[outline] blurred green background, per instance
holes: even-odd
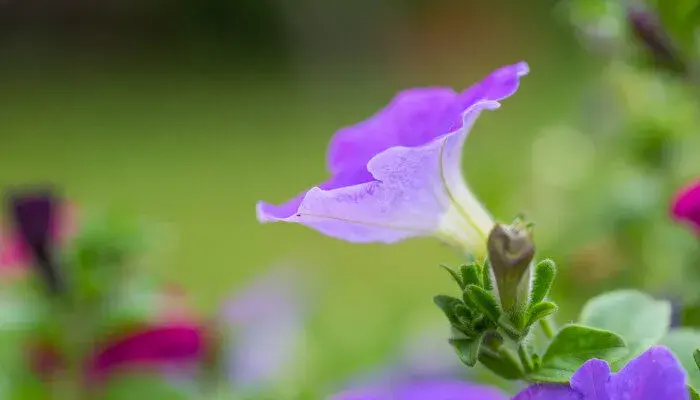
[[[0,187],[30,182],[55,182],[70,200],[84,207],[111,205],[165,226],[163,254],[153,268],[162,278],[190,289],[195,306],[212,313],[227,296],[272,265],[293,264],[311,272],[318,288],[315,315],[308,328],[309,345],[300,366],[307,369],[310,382],[338,379],[379,361],[397,346],[398,338],[418,325],[443,324],[443,317],[430,301],[437,292],[451,293],[453,286],[437,265],[459,263],[459,256],[431,239],[413,240],[392,246],[347,244],[293,224],[258,225],[253,207],[258,200],[280,202],[326,178],[324,154],[327,141],[336,129],[362,120],[384,106],[400,88],[440,84],[463,89],[498,66],[526,59],[532,69],[517,95],[506,101],[500,110],[482,115],[467,143],[464,164],[469,184],[497,218],[508,222],[520,211],[536,222],[541,248],[555,242],[561,229],[551,205],[537,206],[549,181],[535,178],[536,168],[567,169],[569,160],[554,156],[548,164],[534,140],[547,126],[575,122],[581,101],[602,67],[584,52],[568,23],[559,16],[555,2],[494,0],[487,2],[435,0],[387,1],[260,0],[140,1],[36,1],[6,0],[0,3]],[[575,135],[573,148],[585,150],[588,140]],[[560,287],[574,298],[579,286]]]

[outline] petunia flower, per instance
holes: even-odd
[[[462,147],[469,132],[481,111],[498,109],[502,100],[514,94],[518,89],[520,78],[528,73],[528,64],[522,62],[495,70],[480,82],[460,93],[444,87],[420,88],[400,92],[386,107],[365,121],[337,131],[331,140],[327,152],[327,168],[331,175],[329,179],[281,205],[258,202],[257,215],[260,222],[290,222],[303,224],[330,236],[353,242],[376,242],[391,243],[418,236],[435,236],[476,256],[485,256],[486,237],[494,224],[492,218],[470,190],[462,175]]]
[[[487,400],[507,400],[508,396],[496,388],[473,384],[468,382],[456,380],[427,380],[423,381],[413,381],[401,384],[388,385],[347,391],[330,397],[328,400],[466,400],[470,399]]]
[[[177,296],[173,296],[174,302],[157,318],[125,331],[94,339],[96,342],[92,351],[83,361],[86,383],[92,384],[102,382],[122,371],[147,370],[172,374],[177,371],[190,371],[192,367],[202,363],[209,347],[209,333],[204,325],[183,308]],[[56,347],[46,341],[33,344],[30,353],[30,362],[33,370],[45,379],[50,379],[59,371],[66,366],[65,357]]]
[[[179,323],[151,326],[112,340],[97,349],[89,361],[88,366],[90,377],[94,380],[103,379],[120,370],[138,368],[151,368],[156,370],[167,368],[186,368],[201,361],[205,353],[205,334],[201,326],[196,323]]]
[[[685,400],[689,399],[689,394],[686,384],[686,372],[676,358],[667,348],[656,345],[629,362],[624,368],[617,373],[612,373],[608,364],[602,360],[593,359],[586,362],[572,377],[569,385],[562,385],[540,384],[531,386],[516,396],[513,400],[656,400],[661,399]]]
[[[231,344],[227,350],[227,371],[229,382],[238,390],[253,391],[268,388],[277,383],[295,365],[300,352],[304,333],[303,321],[307,312],[303,286],[297,270],[284,268],[276,268],[257,278],[229,299],[222,309],[222,319],[232,334]]]
[[[672,204],[671,213],[676,220],[688,223],[700,234],[700,180],[697,180],[680,191],[676,196]]]
[[[33,262],[33,255],[30,248],[17,230],[6,227],[4,233],[0,233],[0,274],[4,276],[20,274]],[[58,212],[54,213],[48,227],[51,241],[60,244],[75,234],[77,227],[75,206],[68,204],[60,203]]]

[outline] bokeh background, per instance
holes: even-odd
[[[402,88],[435,85],[465,88],[496,67],[526,59],[532,69],[518,93],[499,110],[482,115],[466,145],[464,166],[470,185],[497,218],[508,222],[520,211],[537,224],[536,235],[542,256],[559,257],[563,273],[556,292],[567,294],[562,317],[573,319],[582,298],[620,283],[648,287],[657,294],[680,293],[669,281],[679,270],[664,266],[652,281],[633,278],[636,265],[610,236],[620,228],[615,217],[625,213],[609,205],[623,193],[623,200],[654,198],[657,213],[648,217],[662,226],[664,240],[647,240],[658,260],[669,259],[670,248],[660,243],[692,247],[693,238],[665,217],[674,188],[697,169],[690,156],[672,158],[681,171],[662,187],[647,187],[637,170],[608,185],[590,182],[614,170],[616,155],[606,154],[599,136],[610,132],[605,95],[598,92],[607,64],[584,47],[557,1],[350,0],[131,0],[0,0],[0,188],[30,182],[54,182],[67,198],[84,208],[109,205],[146,218],[162,228],[161,255],[151,269],[162,279],[186,287],[196,308],[206,313],[217,311],[223,300],[273,265],[296,265],[314,281],[314,315],[306,327],[307,345],[298,364],[309,384],[343,379],[385,359],[409,333],[428,325],[448,329],[430,298],[440,292],[451,293],[454,288],[437,264],[461,262],[457,254],[433,240],[413,240],[393,246],[347,244],[299,226],[281,224],[261,226],[256,222],[254,207],[258,200],[281,202],[325,178],[324,149],[334,130],[370,116]]]

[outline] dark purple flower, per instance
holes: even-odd
[[[595,359],[587,361],[572,377],[569,386],[563,385],[539,384],[530,387],[516,396],[513,400],[660,400],[689,400],[689,394],[686,384],[686,372],[676,358],[667,348],[656,345],[629,362],[620,372],[612,374],[607,362]]]
[[[680,221],[688,223],[700,234],[700,180],[697,180],[680,191],[679,192],[673,202],[671,211],[674,218]]]
[[[33,264],[41,275],[52,293],[59,293],[62,289],[62,280],[53,255],[53,229],[56,219],[56,212],[58,200],[49,190],[29,193],[19,193],[10,197],[10,206],[11,212],[20,242],[25,250],[26,254],[30,256]]]
[[[400,93],[381,111],[361,123],[337,131],[331,140],[327,153],[327,168],[331,175],[330,179],[306,191],[281,206],[260,202],[257,206],[258,219],[262,222],[279,221],[301,223],[330,236],[353,242],[378,242],[391,243],[413,237],[434,235],[477,256],[484,256],[486,238],[493,225],[492,219],[466,185],[461,168],[462,147],[468,133],[481,111],[497,109],[502,100],[514,94],[518,89],[520,78],[528,73],[528,65],[523,62],[497,69],[480,82],[460,93],[443,87],[409,89]]]
[[[428,380],[424,381],[413,381],[408,383],[375,387],[348,391],[333,396],[328,400],[471,400],[507,400],[508,396],[496,388],[477,385],[468,382],[455,380]]]

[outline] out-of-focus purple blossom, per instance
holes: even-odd
[[[695,229],[695,231],[700,235],[700,180],[697,180],[681,190],[676,196],[673,202],[671,210],[672,214],[675,219],[688,224]]]
[[[667,348],[656,345],[629,362],[620,372],[612,374],[607,362],[595,359],[587,361],[572,377],[569,385],[540,384],[531,386],[516,396],[513,400],[657,400],[661,399],[670,400],[689,400],[689,394],[686,384],[686,372],[676,358]]]
[[[477,400],[507,400],[508,396],[496,388],[473,384],[468,382],[456,380],[424,380],[378,386],[347,391],[330,397],[329,400],[467,400],[472,399]]]
[[[479,257],[484,256],[486,238],[493,225],[492,218],[468,188],[462,173],[462,146],[480,111],[497,109],[502,100],[514,94],[518,89],[520,78],[528,73],[528,65],[523,62],[497,69],[480,82],[460,93],[444,87],[410,89],[399,93],[388,106],[361,123],[337,131],[331,140],[327,153],[327,165],[331,178],[279,206],[261,202],[257,206],[257,215],[260,222],[284,221],[303,224],[330,236],[353,242],[376,242],[391,243],[413,237],[434,235]]]
[[[407,379],[437,379],[456,378],[464,374],[465,370],[464,365],[460,363],[451,345],[447,341],[444,326],[440,325],[436,329],[426,328],[411,336],[407,339],[400,354],[395,367],[396,372]]]
[[[274,269],[254,281],[227,301],[222,311],[222,317],[232,334],[227,359],[227,369],[230,382],[236,389],[255,390],[268,387],[281,379],[286,372],[290,372],[291,368],[299,368],[298,353],[303,342],[304,332],[303,320],[306,312],[305,305],[306,301],[297,271],[290,269]]]
[[[342,386],[349,389],[331,398],[331,400],[360,400],[370,399],[374,400],[431,399],[441,400],[481,399],[481,397],[465,397],[465,392],[472,396],[487,395],[484,399],[507,399],[506,395],[495,389],[476,385],[465,381],[467,371],[455,355],[454,351],[445,338],[444,329],[425,328],[409,338],[397,355],[383,368],[366,371]],[[444,394],[446,397],[438,397]]]

